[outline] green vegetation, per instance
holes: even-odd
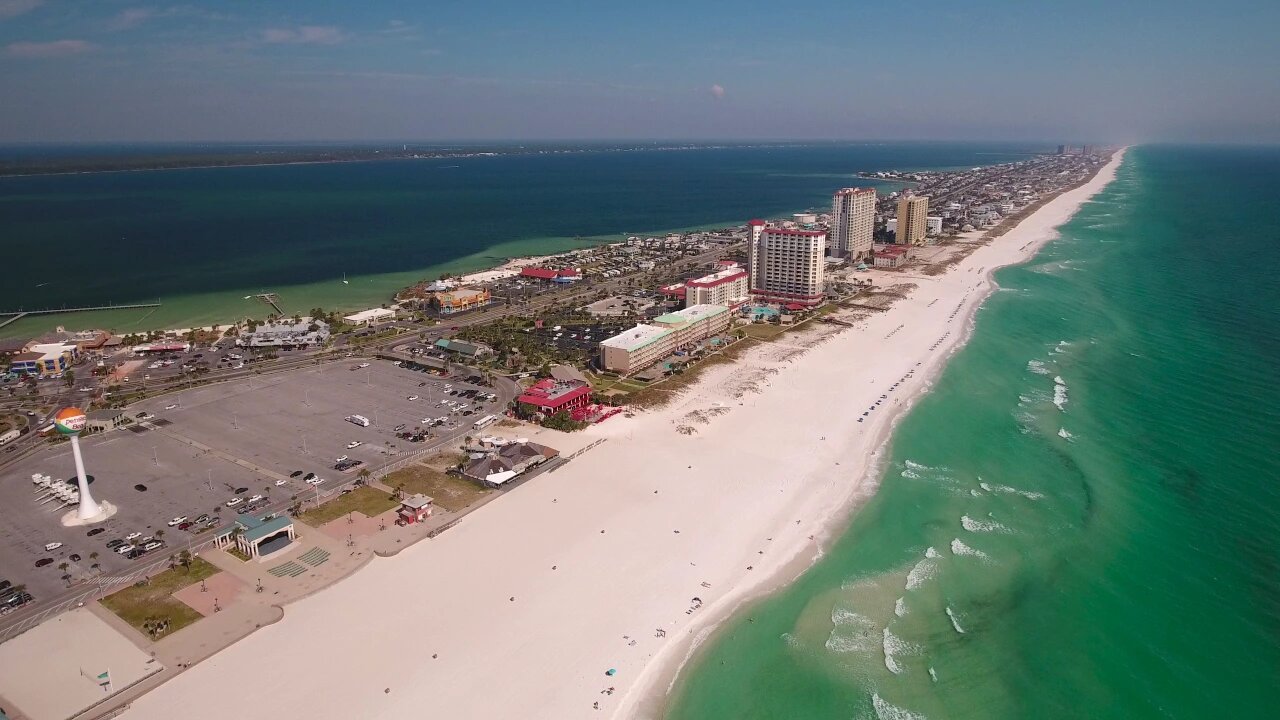
[[[421,493],[431,497],[437,507],[450,512],[458,512],[477,502],[490,492],[488,488],[483,488],[465,478],[448,474],[424,465],[412,465],[388,475],[384,480],[386,484],[408,495]]]
[[[118,591],[100,600],[101,604],[136,629],[153,639],[170,634],[199,620],[202,616],[184,603],[171,597],[175,592],[220,572],[217,567],[200,558],[193,558],[188,566],[179,565],[129,587]]]
[[[313,509],[299,515],[297,519],[316,527],[354,512],[359,512],[369,517],[375,516],[398,507],[398,502],[385,492],[369,486],[355,488],[352,492],[332,499]]]

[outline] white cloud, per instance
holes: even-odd
[[[0,0],[0,19],[14,17],[28,12],[42,5],[44,0]]]
[[[714,84],[709,89],[710,94],[717,99],[722,99],[725,97],[726,91],[724,87],[718,84]]]
[[[109,28],[113,30],[124,30],[134,27],[151,18],[154,14],[154,10],[143,8],[130,8],[122,11],[113,18],[108,24]]]
[[[27,58],[42,58],[59,57],[83,53],[92,50],[95,46],[83,40],[66,39],[48,42],[14,42],[6,46],[6,54],[12,57]]]
[[[267,29],[262,32],[262,40],[268,43],[279,44],[336,44],[343,40],[342,32],[338,28],[331,26],[300,26],[296,28],[283,28]]]

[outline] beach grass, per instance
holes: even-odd
[[[377,516],[398,506],[398,502],[384,491],[368,486],[364,486],[325,502],[318,507],[298,515],[298,519],[313,527],[317,527],[353,512],[360,512],[369,517]]]
[[[425,465],[412,465],[388,475],[383,481],[387,485],[400,488],[403,492],[409,495],[421,493],[431,497],[436,506],[450,512],[459,512],[474,504],[491,492],[464,478],[447,474]]]
[[[169,635],[201,619],[202,615],[186,604],[171,597],[177,591],[216,574],[220,569],[199,557],[193,558],[189,567],[178,566],[153,576],[144,584],[127,587],[101,599],[101,604],[144,635],[151,636],[144,625],[156,621],[167,621],[168,625],[164,635]]]

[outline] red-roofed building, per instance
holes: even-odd
[[[562,411],[572,412],[590,404],[591,386],[581,381],[558,381],[548,378],[539,381],[527,389],[517,399],[520,403],[532,406],[539,412],[549,415]]]
[[[549,282],[554,282],[563,283],[576,281],[581,278],[580,272],[576,269],[572,268],[556,269],[536,267],[525,267],[521,269],[520,276],[524,278],[534,279]]]
[[[750,244],[749,287],[752,296],[761,302],[797,303],[812,307],[821,304],[824,298],[824,281],[826,238],[826,232],[778,228],[752,227],[760,231]]]
[[[881,268],[894,268],[899,267],[906,263],[910,257],[910,246],[902,245],[882,245],[877,247],[874,253],[874,267]]]
[[[687,295],[687,290],[684,283],[677,283],[659,288],[659,293],[668,299],[684,299]]]
[[[746,301],[749,291],[747,271],[734,265],[709,275],[685,282],[687,307],[703,304],[723,305],[733,307],[740,305]]]

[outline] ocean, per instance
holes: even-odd
[[[1000,289],[978,313],[974,335],[896,432],[880,489],[818,563],[788,588],[746,607],[703,646],[677,683],[667,716],[672,720],[780,718],[916,720],[1014,718],[1271,718],[1280,706],[1280,312],[1280,148],[1142,146],[1130,151],[1114,182],[1078,213],[1031,263],[997,272]],[[1247,223],[1231,219],[1243,200],[1249,207]]]
[[[424,278],[487,268],[511,257],[545,254],[624,239],[627,234],[728,225],[828,205],[834,189],[861,182],[854,174],[874,170],[961,168],[1019,160],[1052,147],[1032,144],[879,143],[823,143],[618,152],[601,151],[589,144],[579,153],[123,172],[0,178],[0,223],[6,241],[0,311],[160,301],[161,308],[28,317],[0,330],[0,336],[32,335],[60,324],[69,328],[104,327],[122,332],[222,323],[270,312],[246,294],[277,292],[286,311],[304,313],[316,306],[350,311],[386,303],[396,290]],[[0,148],[0,157],[72,153],[76,148]],[[180,152],[181,147],[93,149],[96,154]],[[201,145],[188,151],[217,152]]]

